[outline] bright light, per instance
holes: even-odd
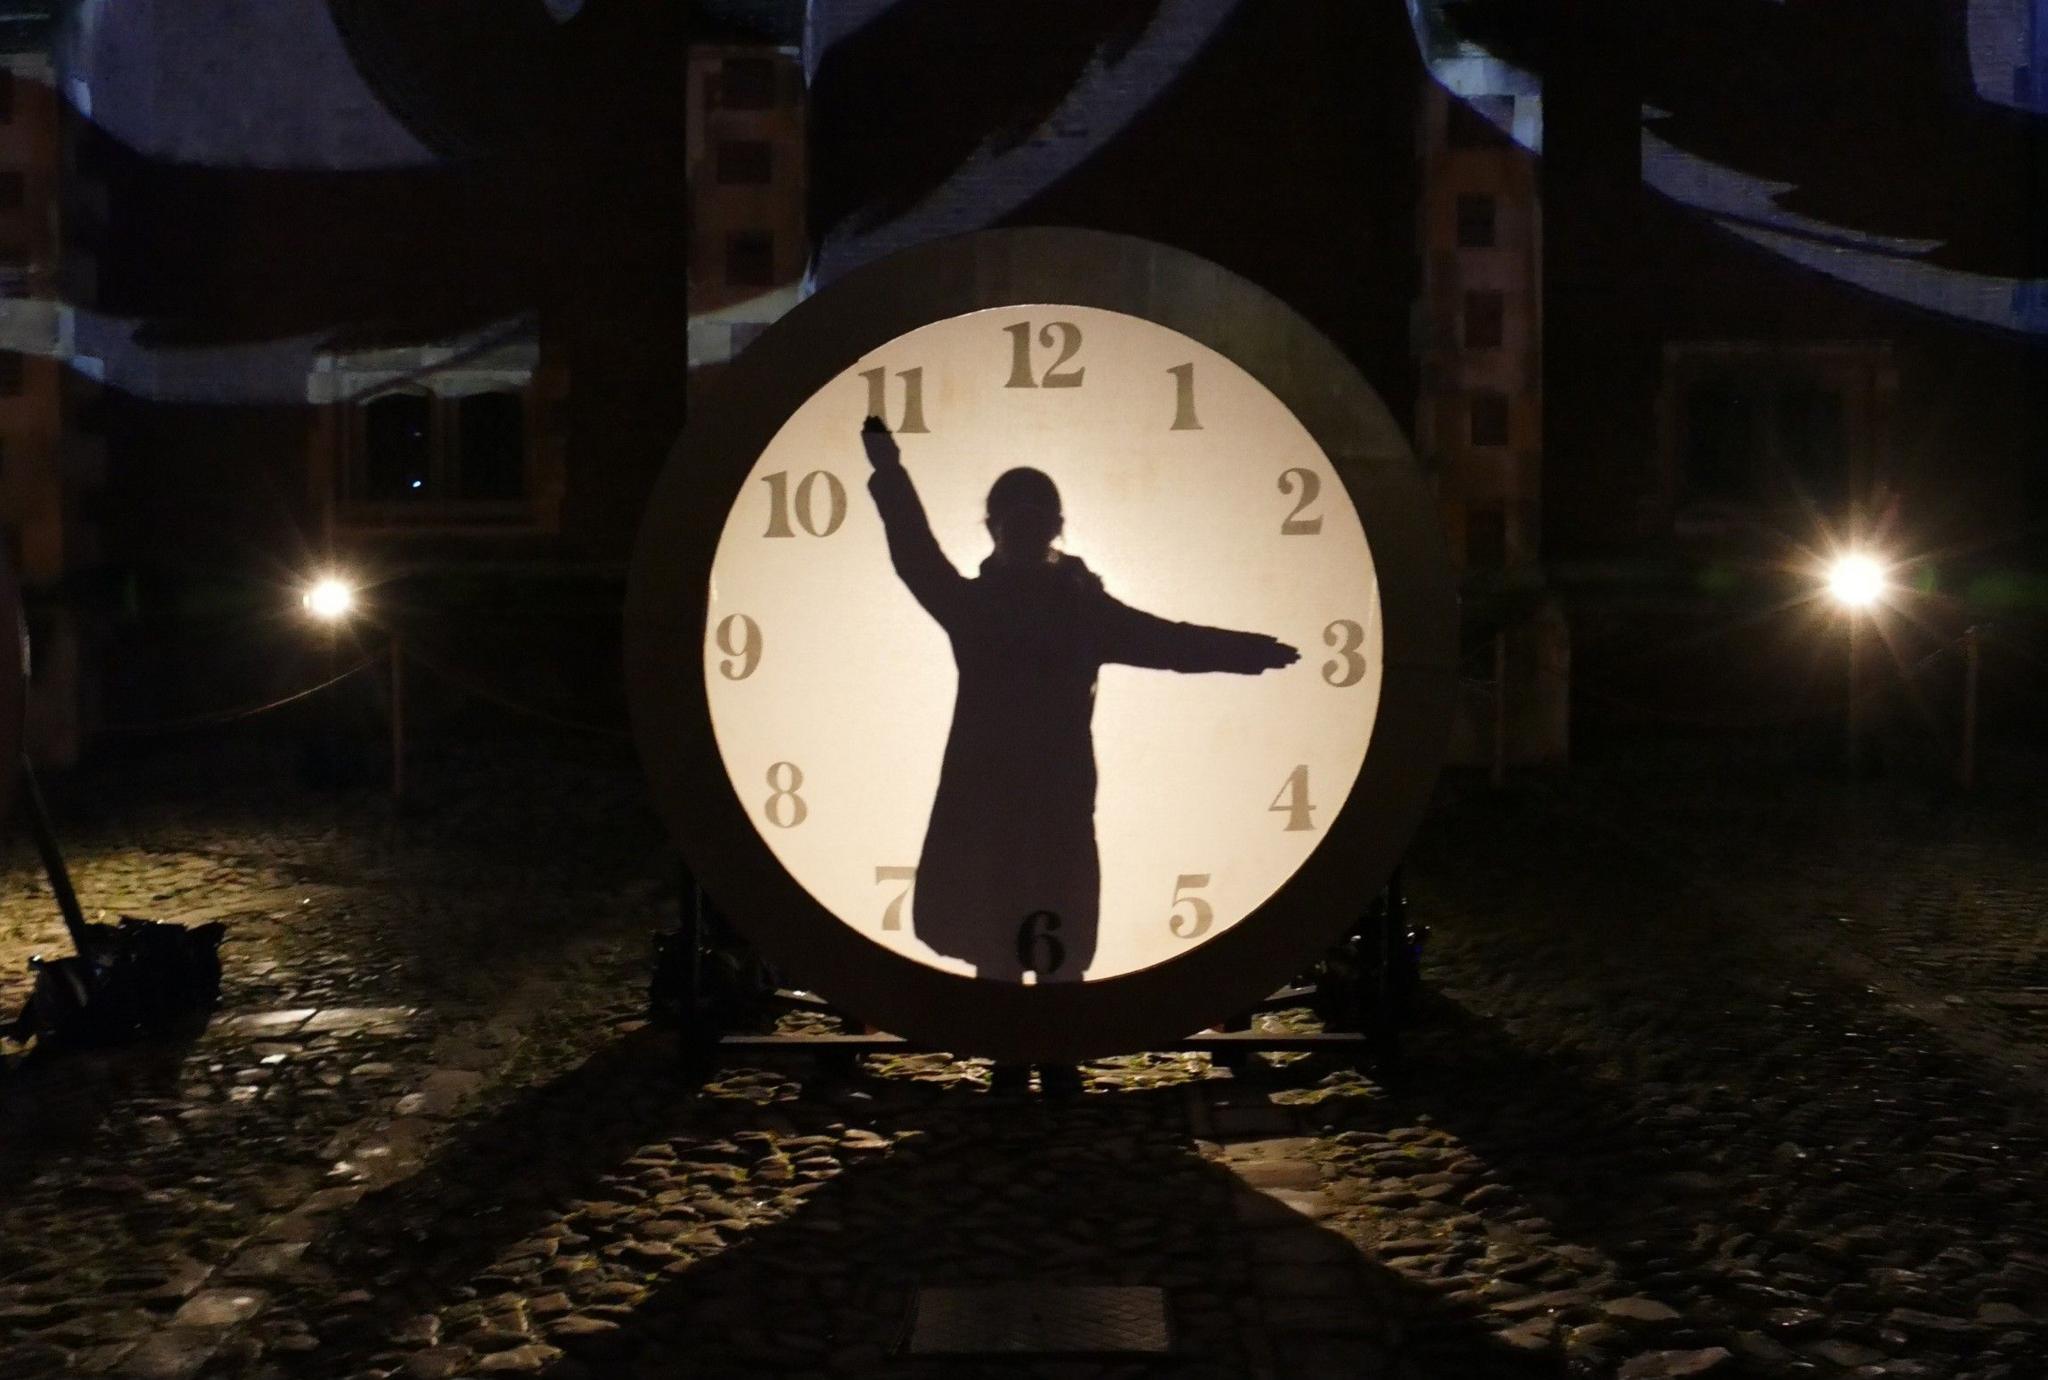
[[[1875,603],[1886,590],[1885,570],[1872,558],[1866,554],[1854,553],[1837,558],[1827,572],[1827,587],[1830,594],[1839,604],[1851,609],[1864,609]]]
[[[336,621],[347,615],[355,605],[355,594],[350,584],[338,577],[330,576],[320,579],[310,586],[302,596],[302,605],[315,617],[325,621]]]

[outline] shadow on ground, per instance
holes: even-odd
[[[1160,1286],[1168,1296],[1178,1351],[1141,1373],[1231,1377],[1269,1360],[1285,1375],[1381,1375],[1398,1354],[1416,1360],[1419,1374],[1468,1377],[1553,1374],[1503,1349],[1471,1313],[1445,1305],[1372,1264],[1343,1236],[1293,1212],[1201,1153],[1188,1134],[1188,1086],[1087,1094],[1068,1100],[990,1094],[976,1081],[941,1086],[893,1076],[814,1081],[802,1095],[773,1075],[726,1077],[702,1090],[675,1066],[663,1039],[641,1031],[464,1128],[414,1177],[367,1198],[335,1222],[316,1252],[326,1272],[309,1301],[360,1296],[320,1320],[321,1366],[399,1359],[392,1336],[425,1337],[416,1318],[438,1314],[450,1341],[505,1346],[512,1338],[487,1335],[491,1319],[527,1322],[566,1352],[546,1362],[557,1377],[589,1375],[976,1374],[972,1361],[910,1361],[899,1352],[919,1286],[1020,1281]]]

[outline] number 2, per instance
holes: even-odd
[[[1321,480],[1315,472],[1305,468],[1295,467],[1283,471],[1278,480],[1279,491],[1286,496],[1296,491],[1295,477],[1299,477],[1298,485],[1301,496],[1294,509],[1283,522],[1280,529],[1282,535],[1312,535],[1320,533],[1323,520],[1321,516],[1308,517],[1303,515],[1316,502],[1320,492]]]

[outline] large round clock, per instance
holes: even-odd
[[[745,351],[698,410],[658,486],[640,538],[629,598],[629,675],[636,731],[657,801],[697,875],[731,918],[779,967],[877,1025],[947,1048],[1008,1058],[1078,1058],[1179,1038],[1243,1007],[1297,971],[1346,928],[1385,878],[1418,819],[1441,758],[1454,682],[1455,605],[1429,493],[1385,406],[1336,350],[1284,304],[1212,264],[1158,244],[1083,230],[1022,229],[979,233],[918,248],[857,272],[806,301]]]

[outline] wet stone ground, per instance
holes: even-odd
[[[1137,1056],[1089,1065],[1082,1094],[991,1093],[986,1064],[911,1053],[841,1069],[800,1061],[691,1074],[640,1016],[649,934],[674,911],[673,869],[625,754],[543,743],[422,763],[417,809],[399,818],[376,796],[304,793],[261,754],[161,756],[120,782],[103,769],[60,790],[58,806],[86,907],[229,925],[224,1006],[193,1041],[22,1065],[0,1074],[0,1376],[281,1377],[927,1375],[1236,1377],[1883,1376],[2022,1380],[2048,1374],[2048,1194],[2042,1027],[2048,1020],[2048,812],[2015,785],[1957,801],[1914,779],[1851,785],[1764,752],[1732,760],[1721,744],[1647,743],[1494,793],[1453,780],[1408,872],[1415,905],[1432,926],[1427,998],[1399,1069],[1365,1073],[1324,1059],[1259,1059],[1232,1074],[1196,1057]],[[1176,1349],[1165,1359],[942,1362],[903,1355],[906,1315],[920,1286],[1013,1282],[1158,1285],[1167,1295]],[[64,949],[46,889],[17,839],[0,896],[0,1003],[19,1005],[27,953]]]

